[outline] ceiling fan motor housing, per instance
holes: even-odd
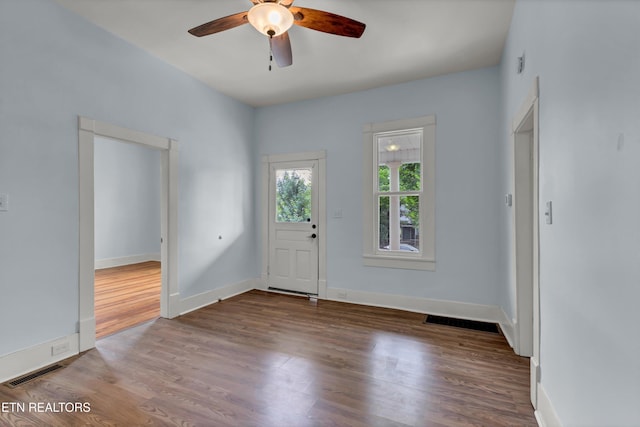
[[[272,2],[267,3],[258,3],[249,10],[247,17],[251,25],[260,32],[271,37],[279,36],[288,30],[293,24],[294,18],[291,12],[285,7],[279,4]]]

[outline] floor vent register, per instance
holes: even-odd
[[[495,333],[500,333],[497,324],[479,321],[461,319],[432,315],[427,315],[425,319],[424,323],[429,324],[436,324],[456,327],[481,331]]]

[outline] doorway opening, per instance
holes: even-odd
[[[95,347],[96,334],[95,291],[95,193],[94,157],[96,138],[106,138],[154,149],[160,151],[160,252],[161,272],[160,317],[173,318],[179,314],[179,296],[177,282],[177,189],[178,145],[177,141],[124,128],[87,118],[79,117],[79,211],[79,328],[79,350],[84,351]]]
[[[160,151],[143,145],[100,137],[96,137],[94,143],[94,210],[95,272],[94,288],[95,298],[96,338],[101,338],[159,317],[162,276],[161,244],[160,240],[161,230],[161,166]]]

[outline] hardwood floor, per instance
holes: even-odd
[[[154,261],[96,270],[95,275],[95,298],[96,338],[101,338],[122,330],[156,318],[160,316],[161,263]]]
[[[161,318],[100,340],[97,347],[72,360],[67,367],[14,389],[0,386],[0,402],[88,402],[91,412],[47,413],[11,411],[0,414],[0,425],[28,425],[77,426],[81,425],[154,426],[446,426],[536,426],[528,388],[528,359],[515,356],[501,335],[422,323],[424,316],[420,314],[327,301],[313,302],[302,298],[252,291],[171,320]]]

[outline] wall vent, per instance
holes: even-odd
[[[15,388],[21,385],[29,382],[35,379],[57,370],[65,366],[59,364],[55,364],[39,370],[25,375],[5,383],[9,388]]]

